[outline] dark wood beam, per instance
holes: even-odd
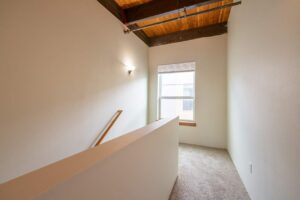
[[[127,21],[126,25],[127,24],[133,24],[144,20],[161,16],[165,15],[179,12],[186,8],[187,9],[189,9],[213,3],[223,1],[221,0],[152,0],[150,2],[129,8],[124,10]]]
[[[99,0],[97,1],[101,4],[116,17],[124,24],[125,24],[127,20],[123,9],[113,0]],[[143,30],[138,31],[134,32],[136,36],[140,38],[143,42],[144,41],[149,47],[150,41],[149,37],[145,34]],[[132,25],[128,27],[135,28],[138,26],[134,25]]]
[[[157,46],[167,44],[184,41],[190,40],[203,37],[207,37],[219,35],[227,33],[227,23],[221,23],[219,24],[212,25],[205,27],[192,29],[181,31],[176,32],[161,36],[150,38],[150,42],[149,46]]]
[[[97,1],[101,4],[116,17],[123,23],[127,22],[126,21],[126,17],[124,12],[120,6],[113,0],[99,0]]]
[[[144,41],[144,43],[148,46],[150,46],[150,42],[151,42],[150,38],[147,36],[143,30],[138,30],[140,31],[135,31],[134,34],[138,37],[143,41]],[[129,25],[128,28],[130,29],[134,29],[139,27],[135,24],[133,25]]]

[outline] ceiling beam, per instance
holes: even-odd
[[[161,16],[179,12],[184,10],[185,9],[189,9],[209,4],[222,1],[223,0],[152,0],[150,2],[129,8],[124,10],[125,15],[127,20],[126,24],[128,25],[132,24],[148,19],[155,18]]]
[[[126,19],[126,17],[123,10],[122,9],[114,0],[99,0],[97,1],[101,4],[116,17],[123,23],[125,23]]]
[[[165,20],[160,20],[162,21],[151,23],[153,24],[149,24],[142,26],[140,26],[135,28],[131,28],[128,30],[132,31],[135,31],[142,30],[153,27],[159,25],[167,23],[184,19],[191,17],[200,15],[208,13],[213,11],[220,10],[225,8],[229,8],[233,6],[240,5],[241,3],[241,1],[237,1],[239,2],[230,3],[220,6],[215,7],[205,10],[189,14],[183,15],[178,17]]]
[[[138,36],[143,42],[144,40],[144,43],[148,46],[150,46],[150,42],[151,42],[150,38],[147,36],[143,30],[138,30],[140,31],[136,31],[134,32],[136,36]],[[135,25],[131,25],[127,27],[130,29],[134,29],[139,27],[138,26],[134,24]]]
[[[156,37],[150,38],[150,42],[149,46],[157,46],[167,44],[184,41],[190,40],[203,37],[207,37],[219,35],[227,33],[227,23],[221,23],[213,25],[212,25],[200,28],[191,29],[168,34]]]
[[[99,0],[97,1],[101,4],[116,17],[124,24],[127,21],[126,16],[123,9],[113,0]],[[145,34],[143,30],[139,30],[139,31],[134,32],[136,36],[140,38],[143,41],[149,46],[150,45],[150,41],[149,37]],[[130,28],[137,28],[137,26],[135,25],[131,25]]]

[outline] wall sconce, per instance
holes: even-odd
[[[127,65],[129,66],[126,66],[126,68],[128,72],[129,76],[135,69],[135,66],[131,65]]]

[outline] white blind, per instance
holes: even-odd
[[[158,68],[158,73],[163,73],[178,72],[195,71],[195,64],[196,66],[195,62],[191,62],[187,63],[172,64],[166,65],[159,65]]]

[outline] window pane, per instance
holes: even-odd
[[[166,118],[171,117],[177,115],[182,120],[193,120],[194,99],[161,99],[161,118]]]
[[[183,105],[182,103],[183,107],[183,111],[192,111],[193,109],[193,101],[189,100],[183,100]]]
[[[178,96],[194,96],[193,92],[194,90],[194,72],[180,72],[176,73],[172,73],[160,74],[161,88],[161,96],[171,96],[169,97]]]

